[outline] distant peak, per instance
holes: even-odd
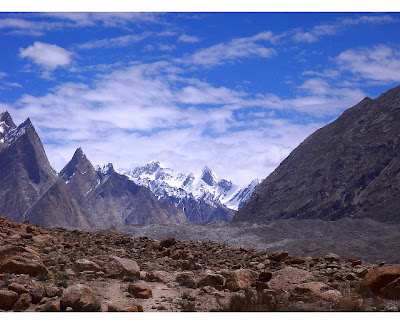
[[[215,176],[211,170],[208,166],[205,166],[202,171],[202,174],[201,179],[207,184],[211,186],[213,186],[216,182]]]
[[[102,173],[106,175],[110,175],[116,172],[115,171],[115,170],[112,163],[109,163],[103,167]]]
[[[9,128],[15,128],[16,126],[13,121],[11,116],[8,111],[6,111],[0,114],[0,122],[4,122]]]

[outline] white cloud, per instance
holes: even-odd
[[[134,34],[126,35],[113,38],[109,38],[98,40],[89,41],[84,43],[77,46],[80,49],[106,48],[113,47],[122,47],[130,45],[130,44],[138,42],[144,39],[148,36],[148,33],[144,33],[140,35]]]
[[[318,39],[316,36],[308,32],[297,32],[293,37],[294,41],[299,42],[307,42],[311,43],[317,41]]]
[[[275,49],[266,47],[258,42],[272,41],[270,40],[274,38],[272,32],[262,32],[251,37],[234,39],[228,43],[222,43],[200,50],[192,55],[191,62],[195,64],[206,65],[217,65],[233,61],[237,59],[251,57],[259,57],[268,58],[273,56],[277,53]]]
[[[178,42],[195,43],[200,41],[200,39],[199,38],[195,36],[191,36],[186,34],[181,35],[178,39]]]
[[[48,44],[37,41],[32,45],[24,49],[20,48],[19,56],[23,58],[28,58],[34,61],[38,65],[42,66],[46,71],[51,71],[60,66],[64,66],[70,64],[71,60],[72,52],[68,51],[63,48],[56,45]]]
[[[384,45],[378,45],[372,48],[349,49],[342,52],[336,59],[339,66],[342,70],[347,70],[356,75],[366,79],[391,82],[396,81],[400,81],[400,47],[391,47]]]

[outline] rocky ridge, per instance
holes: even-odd
[[[399,265],[369,264],[357,259],[342,260],[339,256],[331,253],[319,258],[293,256],[284,251],[267,252],[250,249],[239,249],[213,242],[179,241],[171,237],[160,241],[144,237],[127,237],[112,233],[86,232],[78,230],[70,231],[61,228],[51,229],[23,223],[14,223],[1,216],[0,221],[0,309],[4,311],[210,311],[242,311],[246,310],[271,311],[347,311],[351,310],[384,311],[398,311],[400,307]]]

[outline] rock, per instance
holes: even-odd
[[[320,282],[308,282],[310,283],[305,283],[294,286],[293,292],[302,295],[308,295],[308,297],[316,301],[324,300],[331,301],[336,301],[340,299],[343,295],[337,290],[333,289],[329,286],[324,283]]]
[[[268,256],[269,259],[273,261],[280,262],[287,258],[289,254],[285,251],[277,251],[270,253]]]
[[[59,288],[55,286],[46,286],[45,289],[45,295],[50,298],[58,296],[60,292],[60,288]]]
[[[191,288],[196,288],[197,284],[193,272],[187,271],[183,271],[185,272],[178,273],[175,280],[178,283],[182,286],[185,286]]]
[[[113,278],[134,277],[140,279],[140,268],[136,261],[130,259],[117,257],[118,256],[101,256],[94,258],[94,261],[101,265],[101,266],[108,277]]]
[[[163,247],[166,248],[172,247],[171,246],[176,244],[176,242],[177,242],[175,238],[171,237],[170,237],[168,238],[163,239],[160,243],[160,246],[162,249]]]
[[[236,291],[242,289],[249,288],[254,285],[256,284],[257,274],[253,270],[247,269],[239,269],[232,272],[231,271],[227,271],[225,270],[221,271],[222,275],[226,278],[226,288],[232,291]]]
[[[283,290],[285,291],[292,290],[298,285],[303,283],[307,283],[315,280],[316,279],[311,272],[293,267],[286,267],[273,273],[273,277],[268,283],[271,289],[278,290]]]
[[[16,303],[14,305],[12,310],[19,311],[27,309],[32,302],[32,298],[30,294],[26,293],[22,293],[19,297]]]
[[[74,270],[77,272],[89,271],[93,271],[96,272],[101,270],[101,268],[99,265],[92,261],[85,259],[79,259],[77,260],[76,260],[73,266]]]
[[[359,278],[363,278],[367,275],[368,271],[367,269],[359,265],[357,266],[353,269],[353,271]]]
[[[143,299],[147,299],[152,298],[152,289],[147,285],[143,283],[133,283],[128,285],[128,292],[134,297]]]
[[[20,284],[17,283],[13,283],[7,286],[8,289],[15,292],[19,294],[27,293],[28,291],[26,287]]]
[[[14,292],[14,291],[2,289],[1,291],[0,289],[0,309],[7,310],[12,309],[14,305],[17,301],[19,297],[18,298],[18,293]]]
[[[89,286],[81,284],[77,284],[64,289],[62,297],[60,307],[61,310],[64,311],[70,306],[74,311],[99,311],[100,305],[95,297],[93,292]]]
[[[219,290],[221,290],[224,288],[226,279],[225,278],[225,277],[219,274],[217,274],[209,270],[207,270],[204,277],[199,280],[198,287],[207,286],[213,287]]]
[[[35,251],[31,249],[26,248],[19,246],[6,245],[0,247],[0,273],[6,272],[10,273],[21,274],[28,274],[31,276],[45,275],[48,276],[50,275],[48,270],[45,266],[39,254]]]
[[[258,281],[265,282],[267,282],[271,280],[273,275],[272,274],[271,272],[260,272],[258,276]]]
[[[147,272],[146,279],[148,281],[155,282],[159,282],[167,284],[169,282],[173,280],[173,276],[169,273],[165,271],[159,270],[161,271],[156,271],[148,273]]]
[[[385,298],[392,299],[400,300],[400,278],[398,278],[388,284],[380,290],[380,292],[381,296]]]
[[[368,272],[366,276],[363,279],[361,283],[361,287],[367,289],[371,290],[374,294],[379,294],[381,289],[396,279],[400,277],[400,265],[394,265],[390,266],[386,266],[375,268]]]
[[[125,303],[113,303],[108,305],[107,308],[107,312],[139,312],[141,308],[141,306],[131,303],[127,302]]]
[[[340,262],[340,260],[341,260],[339,256],[333,253],[329,253],[325,255],[324,259],[327,261],[333,263],[331,262],[337,261],[335,262]]]
[[[44,287],[40,286],[36,287],[30,292],[30,294],[32,298],[32,302],[35,304],[39,303],[45,295],[45,291]]]

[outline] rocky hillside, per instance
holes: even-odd
[[[384,222],[400,222],[400,87],[395,87],[374,100],[367,97],[353,107],[345,111],[338,119],[313,133],[290,154],[257,188],[251,197],[233,218],[237,221],[259,221],[290,218],[315,218],[327,220],[335,220],[342,217],[361,218],[369,218]]]
[[[93,233],[76,230],[50,229],[22,223],[15,223],[0,216],[0,310],[5,311],[210,311],[351,311],[359,310],[372,311],[400,311],[400,265],[368,264],[356,259],[343,260],[332,252],[323,258],[297,257],[282,251],[268,253],[251,249],[239,249],[212,242],[178,241],[171,237],[160,241],[144,237],[131,238],[111,233]]]

